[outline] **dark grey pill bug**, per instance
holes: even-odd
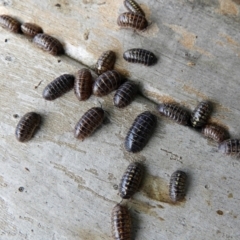
[[[3,14],[5,15],[0,15],[0,25],[4,28],[14,33],[21,33],[21,23],[12,17],[8,15],[7,15]]]
[[[90,109],[89,109],[80,119],[76,125],[75,127],[74,134],[75,138],[76,138],[83,141],[86,138],[92,134],[102,123],[103,122],[105,113],[103,109],[99,107],[94,107]]]
[[[219,152],[223,153],[223,154],[235,156],[239,157],[240,155],[240,139],[228,139],[224,141],[219,144],[218,148]]]
[[[113,103],[114,101],[114,106],[118,107],[119,108],[123,108],[127,106],[132,102],[136,95],[138,91],[138,89],[135,83],[131,81],[127,81],[121,85],[117,90],[114,96]]]
[[[128,199],[132,197],[138,190],[143,176],[143,166],[142,164],[138,162],[133,162],[135,163],[131,163],[127,168],[120,182],[119,187],[119,192],[120,196],[124,199]]]
[[[208,124],[202,128],[202,133],[205,137],[210,139],[218,143],[219,143],[225,140],[229,137],[229,135],[226,130],[222,127],[215,124]]]
[[[41,27],[33,23],[24,23],[21,25],[21,29],[23,33],[24,34],[30,37],[33,37],[40,33],[43,33],[43,31]]]
[[[129,212],[127,207],[119,204],[118,204],[113,207],[111,216],[112,232],[112,236],[114,240],[131,240],[132,238],[132,223],[131,216]]]
[[[159,113],[162,115],[167,117],[173,120],[179,124],[184,125],[189,125],[190,123],[190,113],[186,110],[174,103],[161,103],[163,104],[159,104],[157,108]]]
[[[41,117],[38,113],[32,112],[28,112],[22,117],[17,125],[15,132],[15,135],[18,141],[23,142],[29,141],[32,138],[35,131],[38,126],[40,125],[41,121]]]
[[[116,59],[116,55],[113,51],[109,50],[102,53],[102,54],[97,61],[95,68],[96,73],[99,75],[100,75],[105,72],[109,70],[112,70],[114,66]]]
[[[123,58],[128,62],[133,63],[137,63],[142,64],[148,66],[154,65],[157,61],[157,59],[155,55],[151,52],[147,50],[139,48],[133,48],[128,50],[123,53]]]
[[[125,139],[125,149],[129,152],[135,153],[140,151],[145,147],[149,140],[157,124],[157,117],[149,111],[145,111],[137,116],[134,121],[130,129],[129,130]]]
[[[35,36],[33,39],[33,43],[40,48],[45,51],[53,55],[59,55],[64,53],[63,45],[61,44],[59,40],[47,34],[43,33],[40,33],[36,35]]]
[[[203,101],[198,104],[198,105],[194,110],[191,115],[191,119],[190,119],[192,127],[198,128],[202,127],[207,124],[208,119],[209,119],[212,108],[210,102],[208,101]]]
[[[49,100],[54,100],[57,98],[58,98],[72,89],[74,85],[74,76],[70,74],[63,74],[51,82],[44,88],[43,93],[42,95],[44,99]]]
[[[184,198],[186,194],[187,175],[185,172],[178,170],[171,175],[169,189],[169,194],[170,198],[173,202],[182,201]]]
[[[136,14],[140,15],[145,16],[145,13],[144,12],[137,2],[133,0],[124,0],[124,5],[127,9],[129,11]]]

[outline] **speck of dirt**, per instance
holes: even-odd
[[[15,118],[15,119],[19,117],[19,115],[17,114],[13,114],[13,118]]]
[[[18,191],[19,189],[19,192],[23,192],[24,191],[24,187],[19,187]]]
[[[55,5],[55,6],[60,8],[62,6],[58,3],[56,4]]]
[[[218,215],[223,215],[223,211],[219,210],[216,211]]]

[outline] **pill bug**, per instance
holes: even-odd
[[[84,68],[80,70],[77,73],[74,83],[74,92],[79,101],[83,101],[88,99],[91,95],[92,91],[92,82],[93,84],[91,72],[88,69]]]
[[[74,134],[75,138],[76,138],[83,141],[86,137],[90,136],[96,129],[98,127],[101,125],[104,119],[104,111],[102,108],[98,107],[94,107],[90,109],[89,109],[80,119],[76,125],[75,127]]]
[[[135,153],[141,151],[145,146],[149,140],[155,128],[157,123],[157,119],[155,115],[148,111],[145,111],[137,116],[134,121],[130,129],[129,130],[125,139],[125,147],[128,152],[132,152]]]
[[[169,195],[172,201],[174,202],[183,200],[185,196],[186,192],[186,186],[187,176],[185,172],[178,170],[171,175],[169,189]]]
[[[114,52],[110,50],[103,52],[102,54],[97,61],[95,69],[96,73],[99,75],[109,70],[112,70],[114,66],[116,60],[116,56]]]
[[[4,28],[12,32],[16,33],[20,33],[21,31],[21,23],[15,19],[10,16],[6,15],[0,15],[0,25]]]
[[[21,29],[24,34],[30,37],[33,37],[38,34],[43,32],[42,28],[39,26],[35,24],[31,23],[25,23],[21,25]]]
[[[70,74],[63,74],[51,82],[44,88],[43,93],[42,95],[44,99],[49,100],[54,100],[72,89],[74,85],[74,76]]]
[[[228,139],[224,141],[219,144],[218,150],[222,153],[228,155],[238,156],[239,158],[240,154],[240,139]]]
[[[142,179],[143,171],[143,166],[138,162],[133,162],[135,163],[131,163],[127,168],[123,176],[119,185],[119,192],[120,196],[124,199],[128,199],[132,197],[138,190]]]
[[[202,134],[206,137],[213,140],[218,143],[222,142],[223,141],[228,138],[228,135],[225,129],[221,127],[214,124],[208,124],[202,128]]]
[[[137,63],[142,64],[148,66],[154,65],[157,61],[157,59],[155,55],[151,52],[147,50],[138,48],[133,48],[128,50],[123,53],[123,58],[128,62],[133,63]]]
[[[192,126],[196,128],[201,127],[203,127],[207,122],[210,116],[211,110],[211,106],[209,102],[207,101],[203,101],[198,104],[198,105],[192,113],[191,116],[191,122]]]
[[[112,70],[105,72],[98,77],[95,81],[93,85],[93,94],[97,96],[104,96],[108,94],[119,87],[121,85],[122,81],[122,79],[120,75],[117,71],[113,70]]]
[[[62,54],[64,50],[63,49],[63,45],[55,38],[51,36],[44,33],[38,33],[33,39],[33,43],[34,43],[40,48],[43,50],[48,52],[53,55],[58,55]]]
[[[190,115],[187,111],[176,104],[172,103],[163,103],[158,105],[158,110],[160,114],[169,118],[182,125],[189,125],[190,119]]]
[[[119,87],[116,92],[114,96],[114,97],[113,101],[115,106],[119,108],[123,108],[130,104],[133,100],[137,92],[137,88],[136,84],[131,81],[127,81]]]
[[[133,0],[124,0],[124,5],[130,12],[144,16],[145,16],[145,14],[142,9],[139,5],[138,3]]]
[[[123,206],[119,204],[115,205],[112,211],[111,219],[112,227],[112,236],[114,240],[131,240],[132,230],[132,223],[130,214],[126,206]]]
[[[127,12],[120,14],[117,20],[117,24],[121,27],[126,28],[131,28],[135,30],[143,31],[144,30],[148,27],[148,23],[145,17],[141,15],[134,13],[130,12]]]
[[[31,139],[36,129],[40,124],[41,120],[41,116],[37,113],[33,112],[28,112],[22,117],[17,125],[15,132],[15,135],[18,141],[23,142],[25,142]]]

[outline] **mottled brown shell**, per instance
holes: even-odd
[[[24,34],[30,37],[33,37],[38,34],[43,32],[42,28],[39,26],[33,23],[25,23],[21,25],[21,29]]]
[[[127,207],[118,204],[113,208],[112,213],[111,219],[112,227],[112,236],[114,240],[131,240],[132,238],[132,226],[131,217]]]
[[[21,31],[21,23],[15,19],[10,16],[6,15],[0,15],[0,25],[4,28],[12,32],[16,33],[20,33]]]
[[[114,66],[116,60],[116,56],[114,52],[110,50],[103,52],[101,56],[99,58],[96,64],[95,70],[98,75],[99,75],[109,70],[112,70]]]
[[[220,143],[218,149],[221,153],[228,155],[237,156],[239,157],[240,155],[240,139],[230,139],[226,140]]]
[[[206,137],[213,140],[214,141],[218,143],[222,142],[223,141],[228,138],[228,135],[225,129],[221,127],[214,124],[210,124],[206,125],[206,126],[202,128],[202,134]]]
[[[124,5],[127,9],[128,10],[133,13],[138,14],[144,16],[145,16],[145,14],[142,9],[139,5],[138,3],[133,0],[124,0]]]
[[[34,112],[28,112],[21,118],[17,126],[15,131],[15,135],[18,141],[23,142],[25,142],[31,139],[36,129],[40,124],[41,120],[41,116],[38,114]]]

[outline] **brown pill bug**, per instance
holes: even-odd
[[[116,92],[114,96],[114,97],[113,101],[115,106],[119,108],[123,108],[130,104],[133,100],[135,97],[138,90],[136,84],[131,81],[127,81],[119,87]]]
[[[127,9],[129,11],[136,14],[140,15],[145,16],[145,14],[142,9],[139,5],[138,3],[133,0],[124,0],[124,5]]]
[[[79,101],[83,101],[88,99],[91,95],[92,91],[92,84],[93,84],[91,72],[88,69],[84,68],[80,70],[79,70],[75,78],[74,85],[74,92]]]
[[[186,194],[186,188],[187,176],[185,172],[178,170],[171,175],[169,189],[169,195],[172,201],[175,202],[183,200]]]
[[[193,127],[197,128],[202,127],[207,124],[207,122],[210,116],[211,111],[211,107],[210,102],[206,101],[201,101],[192,113],[191,116],[191,123]]]
[[[21,118],[17,126],[15,131],[15,135],[18,141],[23,142],[25,142],[31,139],[37,127],[40,125],[41,121],[41,117],[38,113],[32,112],[28,112]]]
[[[40,33],[43,33],[43,31],[41,27],[35,24],[31,23],[25,23],[21,25],[21,29],[24,34],[30,37],[34,37],[36,35]]]
[[[214,124],[208,124],[202,128],[202,134],[206,137],[218,143],[222,142],[223,141],[228,138],[228,135],[226,131],[223,127],[218,126]]]
[[[112,211],[111,221],[112,225],[112,236],[114,240],[131,240],[132,238],[132,223],[130,214],[127,207],[119,204],[116,204]]]
[[[114,70],[110,70],[100,75],[95,81],[93,85],[93,94],[100,97],[108,94],[114,90],[115,90],[120,86],[122,82],[122,78],[118,72]]]
[[[55,38],[51,36],[44,33],[38,33],[33,39],[33,43],[34,43],[40,48],[43,50],[48,52],[53,55],[59,55],[63,53],[64,52],[63,47],[63,45]]]
[[[218,149],[221,153],[228,155],[236,156],[239,157],[240,155],[240,139],[229,139],[224,141],[219,144]]]
[[[125,13],[120,14],[117,20],[117,24],[121,27],[126,28],[131,28],[135,30],[143,31],[144,30],[148,27],[148,23],[145,17],[141,15],[134,13],[129,12],[125,12]]]
[[[6,15],[0,15],[0,25],[4,28],[14,33],[20,33],[21,31],[21,23],[15,19],[10,16]]]
[[[109,70],[112,70],[114,66],[116,60],[116,56],[114,52],[110,50],[103,52],[101,56],[99,58],[96,64],[95,70],[98,75],[99,75]]]
[[[148,66],[154,65],[157,61],[157,59],[155,55],[151,52],[147,50],[138,48],[133,48],[135,49],[130,49],[124,52],[123,54],[123,58],[128,62],[133,63],[137,63],[142,64]]]
[[[98,107],[94,107],[90,109],[89,109],[81,118],[78,122],[75,127],[74,134],[75,138],[76,138],[83,141],[86,137],[90,136],[102,123],[104,119],[104,111],[102,108]]]
[[[134,162],[129,165],[124,174],[119,185],[119,192],[120,196],[124,199],[128,199],[132,197],[138,190],[142,179],[143,173],[143,168],[142,164],[138,162]]]
[[[155,115],[148,111],[145,111],[137,116],[134,121],[130,129],[129,130],[125,139],[125,149],[129,152],[135,153],[141,151],[145,146],[149,140],[157,124],[157,119]]]
[[[44,99],[49,100],[54,100],[57,98],[58,98],[64,94],[72,89],[74,85],[74,76],[70,74],[63,74],[51,82],[44,88],[43,93],[42,95]]]
[[[172,120],[173,120],[179,124],[184,125],[189,125],[190,121],[190,113],[181,107],[176,104],[172,103],[161,103],[163,104],[159,104],[158,107],[157,107],[160,114],[169,118]]]

